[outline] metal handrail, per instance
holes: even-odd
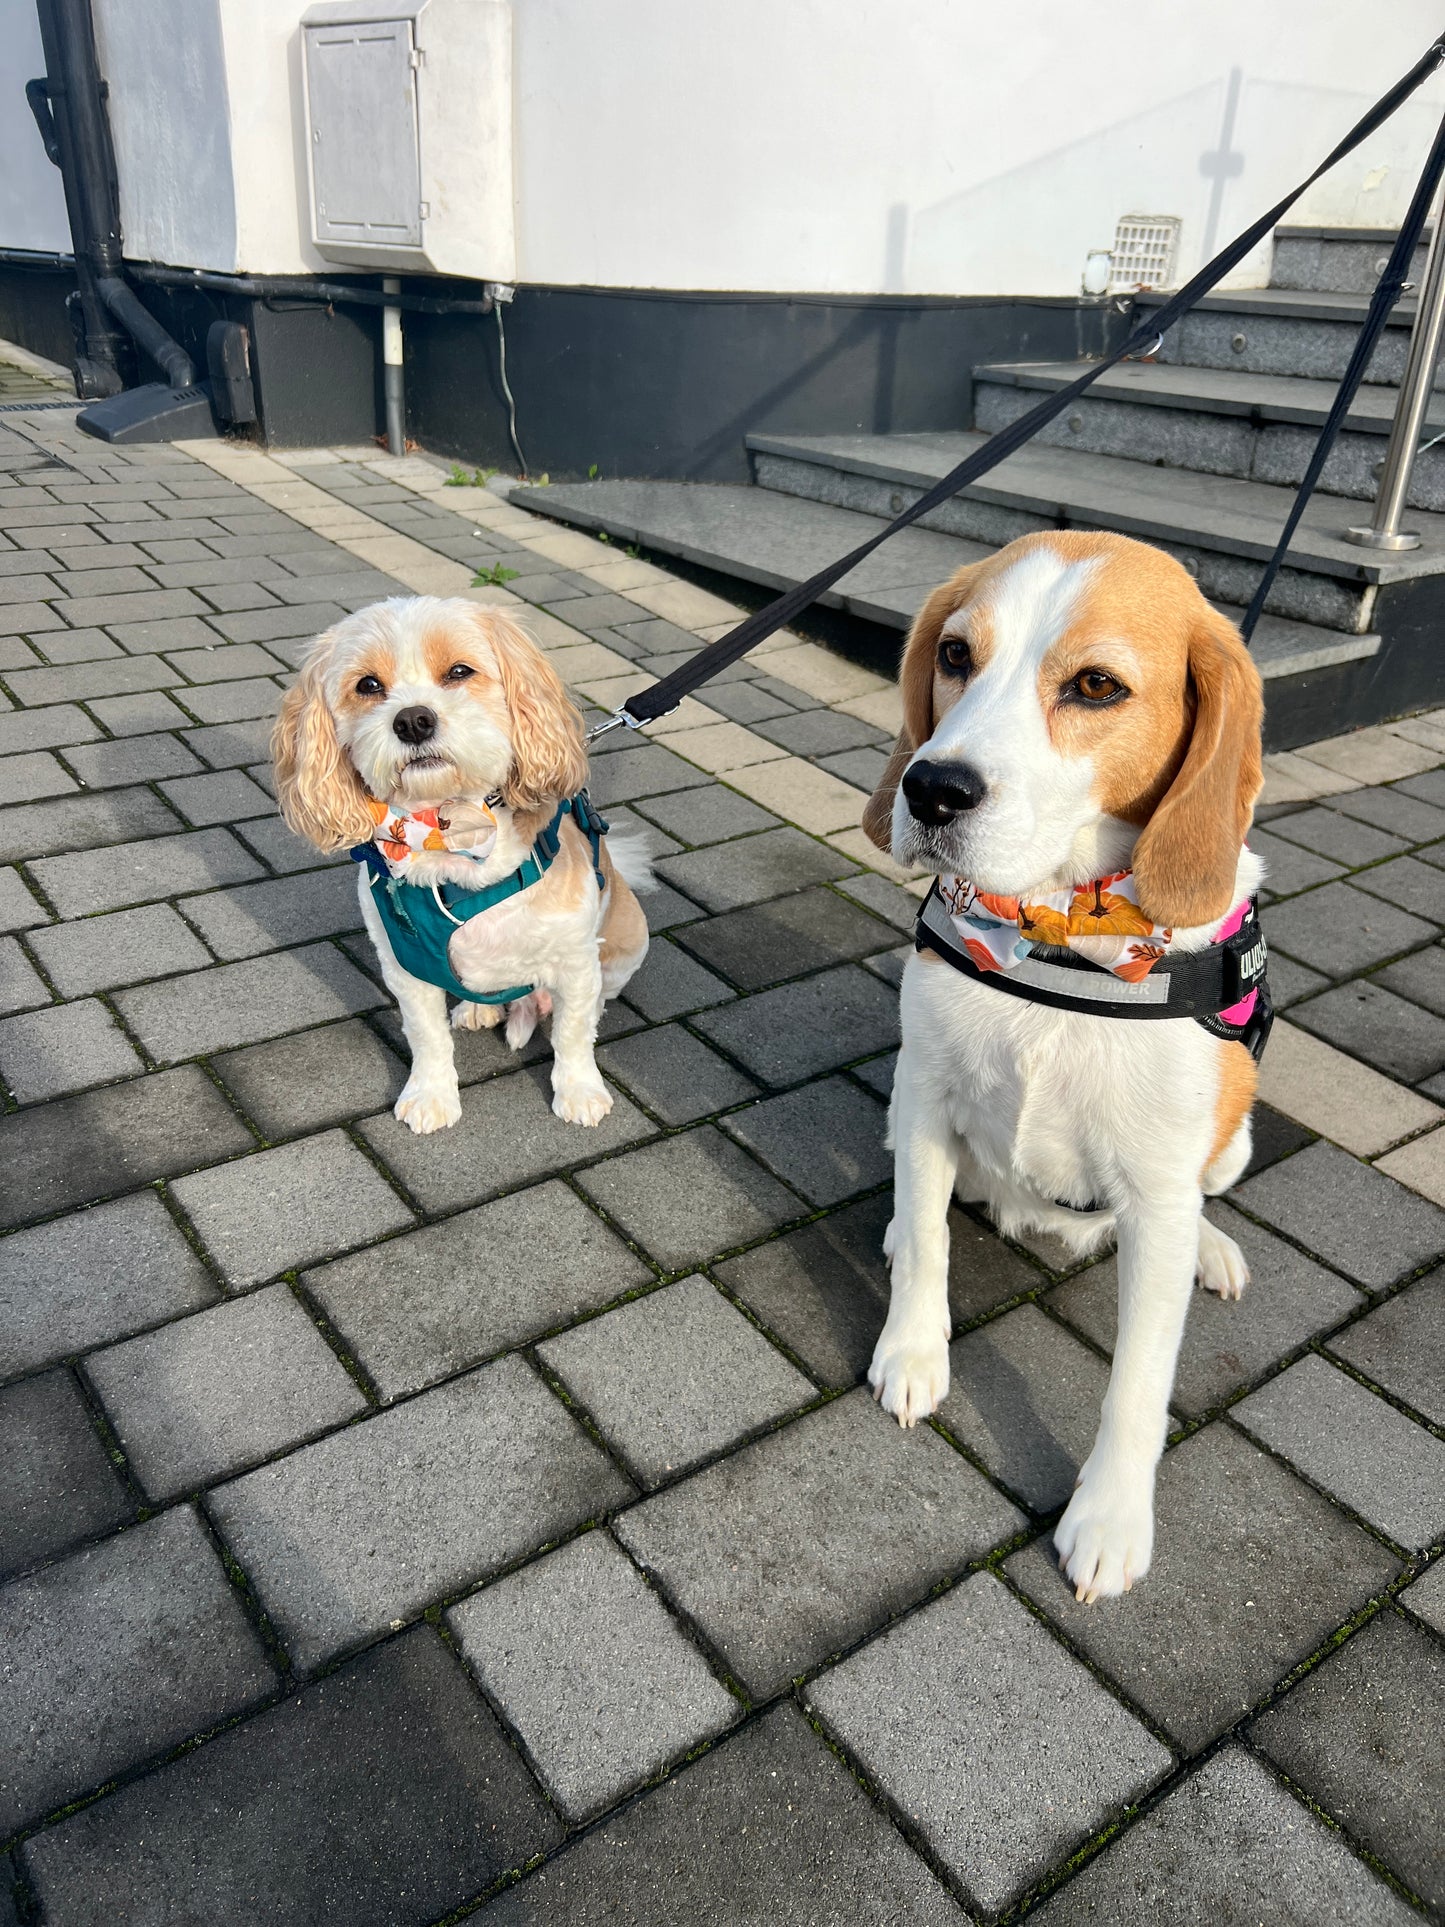
[[[1388,551],[1413,550],[1421,544],[1419,533],[1400,529],[1420,442],[1421,431],[1434,390],[1434,375],[1445,327],[1445,195],[1437,206],[1398,401],[1377,490],[1373,515],[1369,525],[1349,527],[1344,538],[1358,544]]]

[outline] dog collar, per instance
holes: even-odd
[[[915,946],[933,952],[964,974],[1021,999],[1084,1014],[1123,1019],[1190,1018],[1224,1040],[1244,1042],[1258,1061],[1274,1016],[1267,983],[1267,950],[1254,899],[1228,917],[1210,946],[1199,952],[1171,951],[1172,931],[1154,924],[1138,906],[1129,871],[1068,890],[1019,900],[979,892],[963,878],[938,877],[920,911]]]

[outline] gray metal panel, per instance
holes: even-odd
[[[317,241],[419,246],[422,240],[420,167],[412,18],[405,17],[352,24],[306,25],[305,32],[315,229]]]

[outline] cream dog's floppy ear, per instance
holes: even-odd
[[[576,794],[587,782],[588,767],[581,716],[545,655],[517,625],[493,610],[478,610],[478,620],[497,663],[503,692],[511,718],[513,765],[503,789],[504,800],[515,810],[526,813]]]
[[[323,635],[312,648],[296,683],[287,691],[271,739],[279,805],[288,827],[327,853],[371,839],[375,827],[360,778],[339,742],[324,687],[324,672],[331,656],[329,637]]]
[[[969,578],[980,564],[966,565],[930,595],[913,621],[900,663],[899,684],[903,707],[903,724],[881,779],[862,812],[862,826],[869,839],[882,851],[891,852],[894,801],[902,776],[917,749],[932,735],[935,724],[933,701],[934,676],[940,633],[949,616],[958,607]]]
[[[1138,838],[1133,857],[1134,880],[1140,904],[1155,922],[1175,928],[1199,927],[1220,920],[1231,906],[1239,854],[1263,780],[1261,750],[1263,703],[1261,678],[1235,627],[1201,599],[1188,646],[1188,667],[1196,701],[1192,733],[1182,765]]]

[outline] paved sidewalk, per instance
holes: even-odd
[[[1255,1279],[1239,1306],[1198,1296],[1184,1347],[1153,1572],[1127,1600],[1081,1609],[1057,1575],[1047,1537],[1094,1429],[1112,1335],[1112,1261],[1069,1272],[955,1210],[953,1389],[936,1425],[902,1433],[859,1385],[884,1310],[888,1161],[880,1144],[913,895],[855,827],[898,713],[892,688],[808,643],[778,637],[642,742],[605,738],[593,790],[614,820],[654,826],[653,953],[605,1024],[615,1110],[595,1133],[550,1116],[544,1050],[514,1060],[490,1031],[461,1038],[462,1123],[416,1140],[390,1118],[405,1051],[358,926],[350,864],[321,864],[275,817],[265,754],[270,715],[309,638],[338,614],[402,587],[514,601],[583,699],[606,706],[729,622],[728,605],[642,561],[537,520],[422,460],[325,449],[275,460],[222,444],[112,452],[76,433],[65,410],[0,415],[0,992],[0,1192],[0,1747],[0,1923],[433,1923],[912,1922],[1399,1922],[1445,1910],[1445,1564],[1445,1273],[1445,714],[1271,759],[1266,828],[1278,1001],[1252,1173],[1213,1213],[1245,1246]]]

